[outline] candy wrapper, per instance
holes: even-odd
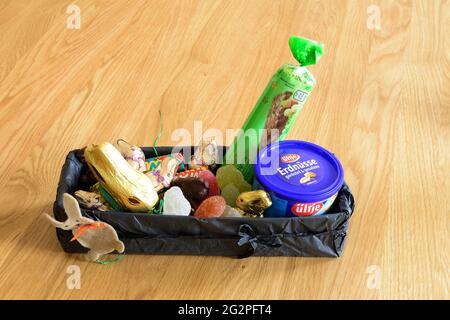
[[[166,157],[160,161],[159,165],[154,169],[146,173],[147,177],[151,180],[156,191],[158,192],[165,188],[169,188],[170,184],[174,177],[180,163],[176,158],[170,157]]]
[[[203,139],[200,143],[196,149],[194,154],[191,158],[191,160],[189,164],[189,168],[192,169],[198,168],[204,166],[214,168],[218,161],[219,156],[219,152],[217,144],[214,138],[208,139]]]
[[[103,197],[101,194],[94,192],[89,192],[82,190],[77,190],[74,195],[77,201],[79,202],[80,206],[86,209],[96,210],[103,211],[111,211],[112,209],[108,202]]]
[[[250,191],[241,193],[237,198],[236,202],[236,206],[243,216],[254,217],[262,217],[264,211],[272,205],[271,199],[267,192],[260,190]]]
[[[146,169],[145,155],[141,148],[130,144],[126,141],[122,139],[118,139],[116,143],[117,148],[128,163],[135,169],[143,173]]]
[[[144,174],[135,169],[125,160],[120,152],[111,143],[103,143],[99,145],[94,145],[87,147],[84,154],[86,161],[100,184],[101,187],[118,202],[121,207],[133,212],[149,212],[159,200],[158,196],[152,183]]]
[[[285,138],[314,87],[316,82],[313,76],[305,66],[315,64],[321,58],[323,51],[323,44],[310,40],[298,37],[291,37],[289,41],[291,52],[300,65],[284,64],[272,78],[246,121],[240,133],[235,139],[226,153],[224,161],[227,164],[234,164],[243,174],[245,179],[250,183],[253,178],[253,165],[258,151],[268,144]]]
[[[146,159],[146,172],[152,171],[156,169],[160,165],[163,160],[167,158],[171,158],[176,159],[178,163],[177,170],[177,171],[181,171],[185,170],[184,158],[182,154],[180,153],[176,153],[172,154],[164,155],[160,156]]]
[[[146,174],[152,182],[155,188],[158,192],[165,188],[168,188],[175,175],[178,170],[185,170],[184,158],[181,153],[175,153],[173,154],[166,155],[150,158],[146,160]]]

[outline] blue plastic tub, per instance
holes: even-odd
[[[273,203],[271,207],[265,211],[265,217],[283,217],[319,215],[325,213],[332,205],[344,181],[344,172],[339,160],[329,151],[315,144],[297,140],[284,140],[269,145],[260,152],[256,160],[255,169],[255,188],[265,190],[270,194]]]

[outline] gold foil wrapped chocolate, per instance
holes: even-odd
[[[239,195],[236,200],[236,206],[241,212],[243,216],[252,217],[262,217],[264,210],[271,206],[272,202],[270,197],[266,191],[260,190],[256,190],[254,191],[243,192]]]
[[[86,148],[85,153],[85,159],[97,179],[101,185],[123,208],[133,212],[149,212],[159,200],[159,199],[151,180],[144,174],[131,167],[118,150],[111,143],[103,143],[98,145],[93,145]]]

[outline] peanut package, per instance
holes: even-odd
[[[294,57],[300,65],[286,64],[282,65],[272,78],[236,137],[225,154],[224,163],[235,165],[237,169],[243,173],[244,178],[251,183],[254,175],[253,166],[258,152],[268,144],[285,138],[314,87],[316,83],[315,78],[305,66],[316,64],[323,54],[323,44],[304,38],[293,36],[289,38],[289,46]]]

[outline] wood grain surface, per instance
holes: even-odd
[[[432,298],[449,299],[450,127],[450,1],[265,1],[261,0],[145,1],[73,1],[81,10],[81,29],[66,28],[68,1],[42,0],[0,0],[0,206],[0,298],[91,299],[215,298],[294,299],[312,298],[377,299]],[[164,129],[159,145],[174,145],[172,133],[181,127],[193,132],[194,121],[202,121],[203,128],[236,129],[241,126],[276,69],[286,62],[294,62],[287,44],[288,36],[295,34],[325,42],[325,55],[317,65],[310,68],[319,82],[288,137],[315,142],[336,153],[344,166],[346,178],[358,202],[342,258],[250,258],[242,260],[217,257],[127,256],[120,262],[106,266],[85,262],[83,255],[70,255],[63,252],[50,225],[40,218],[42,213],[51,212],[61,167],[68,151],[89,144],[123,138],[140,145],[151,145],[159,130],[158,109],[162,110]],[[68,268],[77,264],[81,271],[81,289],[67,289]],[[368,28],[373,3],[381,10],[380,29]]]

